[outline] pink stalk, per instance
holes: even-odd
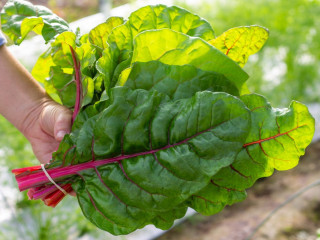
[[[33,193],[31,199],[41,199],[50,194],[56,191],[57,190],[56,186],[52,185],[47,186],[40,189],[42,190],[34,191]],[[34,188],[32,189],[34,190]]]
[[[47,170],[48,173],[53,180],[61,179],[75,175],[83,170],[89,169],[108,164],[120,161],[124,159],[130,158],[143,155],[155,153],[161,149],[156,149],[158,150],[153,150],[145,152],[128,155],[123,155],[116,157],[107,159],[92,161],[80,164],[63,167],[59,167]],[[50,182],[45,173],[41,170],[27,175],[24,174],[18,175],[16,177],[20,191],[23,191],[33,187],[37,187]],[[12,170],[15,171],[17,170]]]
[[[34,171],[40,170],[41,168],[41,166],[31,166],[33,167],[28,167],[17,169],[13,169],[12,172],[13,173],[16,175],[20,175],[20,177],[23,172],[26,175]]]
[[[212,129],[214,127],[211,127],[179,142],[174,144],[169,144],[161,148],[127,155],[121,155],[116,157],[100,160],[94,160],[80,164],[75,165],[71,165],[63,167],[58,167],[46,170],[47,172],[54,181],[60,180],[66,180],[66,178],[76,175],[80,172],[87,169],[93,169],[103,165],[112,163],[119,162],[125,159],[157,153],[159,151],[174,147],[186,143],[191,139],[199,135]],[[43,186],[45,184],[50,183],[49,179],[42,170],[38,170],[40,171],[35,171],[31,172],[27,175],[23,173],[16,175],[16,179],[20,190],[21,191],[35,187]],[[22,172],[18,170],[13,170],[13,172]],[[33,169],[35,167],[30,167]]]
[[[57,190],[53,192],[48,195],[42,198],[43,201],[47,206],[54,207],[63,199],[66,195],[58,189],[55,189]],[[69,193],[73,190],[71,186],[71,184],[66,184],[62,186],[61,187],[68,193]]]
[[[66,196],[65,194],[54,186],[48,185],[49,186],[44,185],[44,186],[32,188],[28,191],[28,194],[29,200],[35,199],[33,200],[41,199],[47,206],[54,207]],[[62,184],[64,185],[60,185],[60,186],[65,192],[69,193],[73,191],[71,184]]]
[[[76,89],[76,100],[72,117],[72,123],[73,123],[76,117],[79,112],[81,107],[82,95],[81,74],[80,76],[80,64],[77,59],[76,56],[74,49],[70,46],[72,57],[74,64],[75,73]]]

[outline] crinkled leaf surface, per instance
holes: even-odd
[[[149,62],[135,62],[132,67],[132,69],[128,69],[129,76],[125,76],[126,72],[125,70],[120,77],[118,84],[134,89],[156,90],[167,95],[174,100],[192,97],[196,92],[208,90],[214,92],[226,92],[235,96],[239,96],[239,91],[236,86],[223,75],[215,72],[211,72],[203,71],[191,65],[184,65],[180,66],[176,65],[170,65],[164,64],[158,61],[151,61]]]
[[[221,210],[226,204],[230,205],[245,198],[244,190],[252,186],[255,181],[259,178],[271,176],[275,168],[280,171],[291,169],[297,165],[300,157],[304,152],[305,148],[310,144],[314,133],[314,120],[306,106],[298,102],[294,101],[290,104],[289,108],[282,109],[272,108],[265,98],[259,95],[253,94],[241,96],[241,99],[251,111],[252,125],[245,144],[233,163],[229,166],[219,171],[212,179],[208,186],[198,193],[192,200],[190,206],[204,214],[214,214]]]
[[[244,27],[239,27],[233,28],[228,30],[218,37],[209,41],[210,45],[211,44],[227,55],[233,60],[238,63],[242,68],[248,60],[249,56],[259,51],[263,46],[268,38],[269,34],[268,30],[266,28],[258,26],[246,26]]]
[[[69,25],[62,19],[53,13],[48,9],[42,6],[33,5],[29,2],[21,0],[9,0],[4,7],[1,13],[1,23],[3,32],[7,34],[15,43],[19,45],[25,38],[29,32],[33,31],[38,34],[42,34],[43,38],[47,42],[54,38],[57,35],[63,32],[70,30]]]
[[[104,158],[116,162],[79,173],[83,180],[74,184],[84,215],[100,227],[115,234],[124,234],[147,224],[162,211],[167,211],[178,205],[207,185],[211,177],[222,168],[231,164],[244,143],[250,126],[250,113],[241,101],[225,93],[201,92],[188,99],[172,102],[164,95],[154,91],[136,90],[132,91],[126,88],[115,88],[112,95],[112,103],[102,112],[97,117],[91,134],[83,135],[82,131],[87,129],[83,127],[80,131],[77,141],[82,141],[85,136],[87,142],[91,142],[94,138],[93,149],[96,159]],[[89,143],[88,152],[92,151],[92,147]],[[228,148],[228,152],[220,150]]]

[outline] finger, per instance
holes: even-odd
[[[72,112],[68,109],[67,108],[52,101],[45,105],[41,115],[41,120],[40,120],[43,131],[56,139],[54,140],[61,141],[62,139],[65,134],[70,132],[71,124]]]
[[[66,134],[70,132],[71,126],[71,121],[72,117],[71,112],[67,111],[64,109],[60,111],[56,111],[58,115],[56,118],[54,126],[54,136],[56,140],[60,142]]]
[[[52,158],[52,154],[51,153],[47,153],[47,154],[37,156],[36,154],[36,156],[40,162],[40,163],[45,164],[49,163]]]
[[[50,144],[46,145],[42,145],[37,142],[32,144],[33,151],[35,155],[40,162],[44,164],[49,163],[52,158],[52,152],[53,152],[58,148],[59,144],[59,143],[53,140]]]

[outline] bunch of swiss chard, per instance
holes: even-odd
[[[79,30],[73,32],[67,23],[46,8],[20,0],[9,0],[1,14],[2,29],[16,44],[20,44],[30,31],[40,34],[49,45],[48,50],[40,56],[32,72],[33,76],[43,84],[48,94],[56,101],[74,110],[72,132],[65,137],[49,163],[45,167],[52,180],[67,192],[74,190],[85,217],[97,226],[113,234],[127,234],[148,224],[154,224],[157,228],[167,229],[172,226],[174,220],[184,216],[188,206],[205,215],[215,214],[226,206],[244,200],[246,196],[245,190],[253,185],[258,178],[270,176],[274,170],[288,170],[297,165],[300,157],[312,140],[314,129],[314,120],[303,104],[293,101],[287,109],[273,108],[263,96],[250,93],[245,83],[248,77],[242,68],[250,55],[261,49],[268,37],[268,30],[259,26],[235,27],[216,37],[209,23],[198,16],[176,6],[168,7],[163,5],[147,6],[133,12],[127,21],[120,17],[111,17],[91,30],[88,34],[81,35]],[[13,170],[21,191],[29,189],[29,199],[41,199],[49,206],[56,206],[65,195],[48,178],[39,166]]]

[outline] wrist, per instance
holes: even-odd
[[[36,116],[40,114],[42,106],[47,102],[51,100],[52,101],[41,86],[21,64],[14,58],[5,45],[0,47],[0,97],[0,114],[4,116],[8,120],[17,128],[25,134],[26,130]]]

